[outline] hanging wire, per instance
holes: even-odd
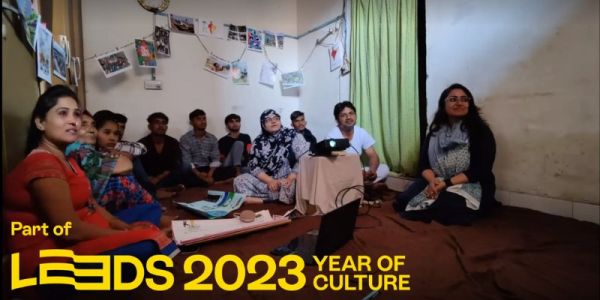
[[[338,22],[334,41],[338,40],[342,26],[344,26],[343,33],[341,33],[343,39],[344,56],[346,56],[345,45],[345,13],[346,1],[344,0],[342,13],[334,18],[298,36],[294,36],[283,34],[286,37],[295,39],[299,39],[309,34],[317,31],[334,22]],[[314,54],[314,52],[318,46],[329,47],[336,44],[324,44],[317,41],[304,61],[298,70],[301,71]],[[267,51],[267,47],[263,47],[263,52],[266,59],[273,66],[276,71],[283,72],[278,66],[278,65],[270,59]],[[196,37],[207,54],[218,57],[211,52],[201,39],[199,35],[195,34]],[[100,54],[94,54],[93,56],[85,58],[84,61],[88,61],[107,54],[114,51],[107,51]],[[164,16],[168,16],[168,14],[161,12],[156,12],[153,16],[153,24],[156,28],[156,15]],[[237,61],[240,61],[245,56],[248,46],[245,42],[245,46]],[[133,41],[116,48],[117,51],[133,45]],[[154,40],[154,32],[141,38],[146,39],[150,37]],[[321,39],[324,40],[331,34],[331,31]],[[4,4],[2,8],[6,8]]]
[[[93,56],[85,58],[84,61],[86,61],[100,57],[107,54],[115,51],[115,50],[111,50],[103,53],[98,54],[94,54]],[[128,43],[118,47],[116,47],[115,46],[116,51],[121,50],[130,46],[134,44],[134,42],[130,42]],[[146,39],[153,36],[155,34],[153,33],[150,34],[142,37],[142,39]]]
[[[267,60],[273,67],[276,71],[278,71],[283,74],[283,71],[278,68],[278,65],[271,60],[268,55],[266,47],[263,47],[263,51],[264,55]]]
[[[212,55],[212,51],[211,53],[201,39],[199,35],[195,34],[196,37],[200,43],[202,47],[203,47],[207,54]]]
[[[247,43],[245,43],[245,46],[242,52],[242,53],[236,61],[241,61],[245,54],[248,47]]]
[[[312,49],[310,53],[304,62],[300,67],[299,70],[303,70],[304,67],[309,60],[312,56],[316,48],[317,48],[318,44],[315,43],[315,44]]]

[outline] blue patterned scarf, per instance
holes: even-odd
[[[265,125],[267,118],[279,116],[274,110],[268,109],[263,112],[260,119],[262,132],[254,141],[254,146],[251,151],[248,166],[251,169],[258,167],[264,170],[267,174],[271,176],[275,175],[280,168],[284,166],[286,160],[288,159],[292,143],[297,134],[295,130],[282,127],[280,130],[274,133],[270,133],[266,131]]]
[[[461,145],[469,144],[469,139],[467,131],[461,127],[462,122],[458,122],[450,126],[444,125],[437,131],[432,133],[429,143],[428,154],[429,161],[431,166],[437,165],[440,158],[445,156],[448,151],[453,149]]]

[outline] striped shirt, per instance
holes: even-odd
[[[137,142],[120,141],[116,144],[115,149],[116,151],[129,153],[133,156],[139,156],[144,154],[148,151],[147,150],[144,144]]]
[[[193,129],[185,134],[180,139],[180,145],[182,156],[182,166],[185,171],[189,171],[192,167],[204,167],[208,166],[213,167],[219,167],[221,164],[219,160],[218,139],[212,134],[207,132],[202,138],[195,137]]]

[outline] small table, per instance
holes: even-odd
[[[304,214],[324,214],[344,204],[356,199],[361,198],[362,194],[360,191],[364,191],[363,184],[362,167],[360,159],[358,155],[342,155],[340,156],[327,157],[317,156],[303,156],[300,161],[300,166],[296,186],[296,204],[295,209]],[[338,193],[343,190],[352,187],[356,187],[356,189],[350,189],[342,198],[343,192],[338,197]]]

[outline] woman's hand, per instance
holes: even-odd
[[[267,185],[270,191],[275,192],[277,192],[279,190],[280,186],[280,182],[278,180],[272,179],[268,182],[267,181]]]
[[[281,180],[281,184],[285,187],[288,187],[293,183],[296,178],[296,177],[295,173],[291,173],[289,176]]]
[[[131,228],[131,226],[116,217],[114,217],[109,219],[109,225],[112,229],[119,230],[123,230],[123,231],[132,229]]]
[[[431,199],[436,199],[437,197],[437,191],[436,191],[434,183],[430,183],[426,188],[424,193],[426,197],[426,198]]]
[[[444,190],[445,190],[446,186],[445,182],[444,181],[440,179],[436,179],[434,183],[434,188],[437,194],[438,194]]]
[[[434,179],[430,180],[428,185],[425,190],[425,196],[429,199],[437,199],[437,198],[439,194],[443,189],[444,188],[440,188],[440,183],[445,186],[444,182],[436,178],[432,178]]]
[[[149,222],[145,221],[139,221],[141,222],[137,222],[130,224],[130,226],[129,230],[135,230],[152,229],[158,229],[155,225]]]

